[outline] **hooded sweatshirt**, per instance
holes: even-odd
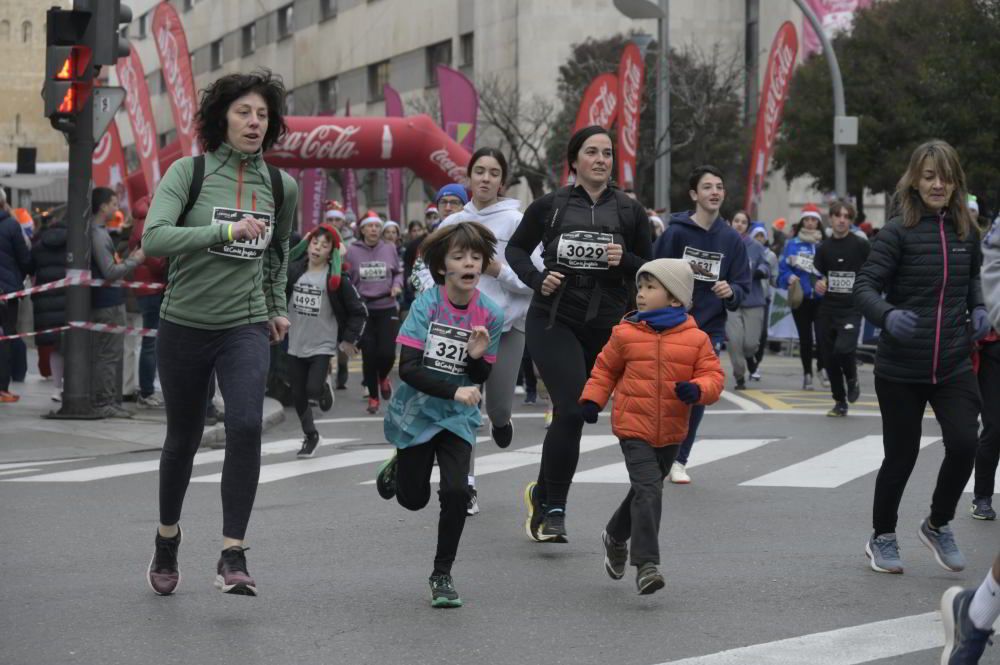
[[[368,310],[380,310],[391,309],[397,306],[396,299],[391,294],[391,288],[396,287],[402,288],[403,279],[401,262],[395,247],[381,240],[374,246],[369,246],[362,239],[348,246],[344,262],[349,264],[348,270],[351,280],[364,300]]]
[[[654,258],[684,258],[700,267],[705,274],[696,274],[693,305],[690,311],[700,329],[713,337],[721,337],[725,333],[726,310],[734,311],[739,308],[751,287],[751,272],[746,246],[738,233],[722,218],[717,218],[709,230],[702,229],[692,217],[693,211],[673,214],[667,229],[657,241],[653,252]],[[728,282],[734,295],[725,302],[712,292],[712,288],[719,279]]]
[[[470,221],[481,223],[492,231],[497,239],[495,257],[501,264],[500,275],[495,278],[483,273],[477,288],[504,310],[504,333],[512,329],[524,331],[526,313],[531,301],[533,290],[522,282],[506,262],[505,253],[508,242],[521,221],[520,201],[509,198],[500,198],[497,202],[479,210],[471,200],[462,210],[447,217],[437,228]],[[434,284],[429,270],[425,266],[418,274],[423,288],[428,288]],[[530,256],[538,270],[544,270],[540,245]]]

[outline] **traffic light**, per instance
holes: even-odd
[[[50,118],[54,127],[64,131],[71,125],[73,117],[81,112],[92,91],[95,72],[91,49],[84,39],[91,20],[90,11],[64,10],[53,7],[47,11],[46,76],[42,92],[46,117]]]
[[[92,12],[91,30],[86,43],[92,46],[94,62],[98,65],[115,65],[119,58],[128,56],[131,48],[129,41],[120,32],[122,25],[127,26],[132,20],[133,14],[131,8],[117,0],[75,0],[74,7],[85,6]]]

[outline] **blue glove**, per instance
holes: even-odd
[[[595,424],[598,420],[598,415],[601,409],[597,404],[588,400],[582,401],[582,412],[584,421],[589,424]]]
[[[973,309],[971,314],[972,326],[973,330],[972,337],[973,341],[978,341],[984,338],[989,334],[991,327],[987,314],[987,309],[981,306]]]
[[[900,341],[906,341],[912,338],[915,334],[918,317],[914,312],[907,310],[894,309],[889,312],[885,320],[885,329],[895,338]]]
[[[690,405],[698,402],[701,397],[701,390],[698,385],[690,382],[682,381],[675,384],[675,392],[678,398],[683,402]]]

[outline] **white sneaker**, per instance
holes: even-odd
[[[162,408],[164,405],[163,401],[154,393],[147,397],[139,396],[137,399],[137,403],[141,406],[147,408]]]
[[[517,395],[521,395],[525,394],[525,390],[524,386],[516,385],[514,389],[514,394]]]
[[[51,400],[58,403],[62,401],[62,395],[61,391],[57,392],[56,392],[51,395]]]
[[[691,480],[690,476],[686,473],[685,465],[675,462],[674,462],[671,467],[670,471],[668,475],[668,479],[671,483],[680,484],[689,484]]]

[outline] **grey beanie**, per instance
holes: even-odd
[[[688,262],[682,259],[667,259],[663,258],[650,261],[641,266],[636,275],[636,281],[638,285],[639,276],[646,272],[657,280],[678,300],[683,303],[686,310],[690,310],[692,306],[694,283],[694,273]]]

